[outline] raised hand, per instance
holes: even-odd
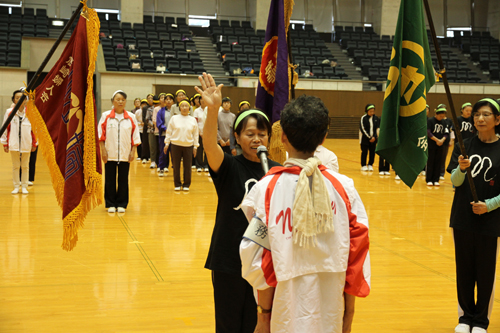
[[[202,98],[208,108],[219,107],[222,103],[222,96],[221,91],[223,84],[217,86],[211,74],[203,73],[203,76],[199,76],[199,80],[201,84],[201,89],[195,85],[195,90],[202,95]]]

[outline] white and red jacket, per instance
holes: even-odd
[[[119,161],[128,162],[132,146],[136,146],[141,143],[138,125],[134,114],[124,110],[123,114],[115,114],[114,109],[103,113],[98,125],[98,133],[99,141],[104,141],[108,156],[108,161]]]
[[[366,297],[370,291],[370,272],[368,222],[366,211],[351,179],[327,169],[322,164],[320,167],[329,193],[334,219],[334,232],[321,233],[317,235],[317,245],[304,248],[294,243],[292,238],[293,222],[292,212],[295,190],[301,169],[297,166],[288,168],[282,167],[274,168],[258,183],[254,186],[242,204],[242,208],[248,219],[259,219],[264,223],[257,233],[264,236],[267,232],[269,250],[248,238],[243,238],[240,248],[240,254],[242,262],[242,275],[256,290],[264,290],[270,287],[275,287],[271,325],[271,332],[342,332],[342,321],[344,310],[343,292],[360,297]]]
[[[5,146],[9,148],[9,151],[17,151],[21,153],[26,153],[31,152],[33,146],[37,146],[37,142],[34,135],[32,131],[31,124],[29,120],[26,116],[25,109],[21,110],[18,110],[16,114],[1,137],[0,142]],[[3,123],[5,123],[13,109],[13,107],[7,109],[5,114]]]

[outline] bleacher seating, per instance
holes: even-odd
[[[500,43],[498,39],[491,37],[490,32],[486,31],[481,32],[479,31],[454,31],[454,45],[458,46],[463,54],[468,57],[482,72],[489,75],[490,80],[499,81],[500,50]],[[459,78],[457,70],[457,80],[469,82],[474,80],[478,80],[476,73],[469,71],[466,76],[462,71]]]
[[[101,18],[101,32],[106,36],[101,36],[101,42],[105,59],[107,71],[120,71],[147,72],[156,73],[157,66],[164,65],[168,73],[201,74],[205,69],[197,51],[185,19],[181,18],[154,16],[145,15],[143,24],[133,24],[118,21],[116,16],[108,19]]]
[[[21,42],[22,36],[31,37],[48,37],[48,19],[45,10],[38,9],[35,16],[35,11],[33,8],[11,7],[11,13],[9,13],[9,7],[3,5],[0,9],[0,46],[4,46],[0,50],[0,66],[20,67],[21,51]]]
[[[250,76],[257,75],[260,70],[261,58],[264,42],[265,44],[265,30],[252,30],[250,22],[246,21],[233,21],[229,24],[228,20],[210,20],[210,32],[218,54],[223,65],[228,74],[232,76],[243,75]],[[336,79],[347,78],[344,70],[340,67],[336,68],[331,67],[331,61],[335,61],[330,51],[326,46],[325,42],[319,38],[319,34],[315,31],[312,25],[307,25],[303,26],[290,26],[291,48],[293,62],[298,65],[297,71],[301,77],[307,76],[311,78]],[[253,73],[246,70],[250,68],[253,69]]]

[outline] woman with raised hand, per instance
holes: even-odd
[[[450,226],[453,230],[455,249],[457,294],[459,307],[459,323],[455,329],[455,333],[485,333],[488,327],[493,303],[496,264],[498,253],[498,241],[500,234],[500,181],[496,178],[500,173],[500,141],[496,134],[496,129],[500,123],[500,108],[498,102],[490,98],[484,98],[476,103],[471,111],[477,135],[463,140],[467,156],[463,157],[458,142],[455,146],[448,168],[451,172],[451,181],[456,188],[450,218]],[[478,202],[474,202],[467,175],[468,166],[476,189]]]
[[[215,224],[205,268],[212,270],[216,323],[216,331],[233,333],[244,332],[254,332],[257,321],[256,303],[251,285],[242,277],[239,247],[243,235],[248,225],[247,219],[239,207],[245,195],[257,181],[265,175],[257,155],[257,148],[261,145],[267,146],[272,132],[272,127],[266,115],[261,111],[253,109],[240,113],[236,118],[233,126],[236,139],[243,151],[241,155],[235,156],[224,153],[222,149],[217,143],[217,126],[218,112],[222,101],[221,92],[222,84],[217,86],[211,75],[205,73],[199,77],[201,88],[195,87],[196,91],[202,95],[202,99],[207,107],[207,116],[204,126],[204,147],[209,166],[209,170],[218,196],[218,204]],[[269,167],[280,165],[273,161],[269,161]]]

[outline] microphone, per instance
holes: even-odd
[[[267,158],[268,152],[267,148],[263,145],[262,145],[257,148],[257,155],[261,162],[261,165],[263,170],[266,175],[269,170],[268,160]]]

